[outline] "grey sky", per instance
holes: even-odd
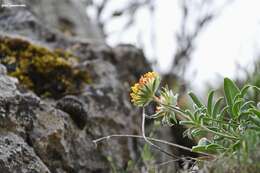
[[[260,14],[259,10],[260,4],[260,0],[252,0],[248,1],[242,0],[235,0],[233,3],[226,7],[219,17],[212,22],[200,36],[196,43],[196,50],[186,77],[188,79],[192,77],[193,81],[191,84],[198,90],[204,90],[205,82],[214,83],[217,76],[221,76],[234,77],[236,74],[236,64],[240,64],[244,67],[247,67],[252,60],[259,53],[260,47]],[[108,41],[109,44],[114,45],[120,43],[131,43],[143,48],[148,58],[152,59],[156,57],[159,61],[159,70],[162,72],[168,70],[170,64],[176,47],[175,34],[180,25],[180,20],[181,16],[180,9],[178,5],[178,0],[157,0],[155,15],[152,19],[149,12],[146,8],[140,10],[135,17],[136,19],[136,24],[125,32],[119,32],[122,28],[124,24],[124,19],[117,19],[110,22],[106,29],[109,34]],[[124,5],[127,0],[120,0],[111,2],[109,8],[114,9]],[[151,38],[152,28],[155,32],[155,38]],[[156,45],[152,45],[152,39],[156,39]],[[219,0],[218,3],[222,4],[223,0]]]

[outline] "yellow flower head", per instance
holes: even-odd
[[[131,91],[130,95],[131,97],[131,101],[136,105],[141,107],[146,105],[151,101],[152,101],[154,95],[159,86],[160,82],[160,80],[158,74],[155,72],[149,72],[145,74],[140,78],[138,83],[134,84],[135,85],[131,87]]]

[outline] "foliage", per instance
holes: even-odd
[[[243,79],[237,78],[236,80],[239,85],[240,86],[246,83],[249,83],[255,86],[260,87],[260,58],[256,58],[258,59],[253,62],[253,67],[252,71],[242,68],[244,67],[239,67],[238,72],[243,74],[245,77],[245,79]],[[255,100],[259,100],[260,98],[260,93],[258,92],[252,91],[249,96],[250,96],[251,99]]]
[[[151,150],[151,146],[146,143],[141,149],[140,147],[140,158],[136,160],[129,160],[126,166],[126,168],[122,169],[119,168],[116,164],[115,160],[110,156],[107,157],[107,159],[110,165],[112,173],[131,173],[136,172],[134,173],[138,173],[141,171],[136,167],[141,165],[143,171],[144,170],[148,173],[155,173],[156,168],[154,166],[154,161],[155,159],[153,154]]]
[[[260,142],[260,111],[257,106],[257,102],[249,99],[248,94],[250,90],[260,91],[258,87],[250,85],[245,85],[242,89],[238,88],[232,80],[225,78],[224,81],[224,96],[214,100],[214,91],[209,92],[207,104],[204,104],[194,93],[190,92],[189,95],[193,103],[194,110],[186,109],[188,110],[183,110],[177,106],[177,98],[170,89],[166,87],[158,90],[153,88],[152,85],[147,85],[143,86],[143,92],[140,97],[145,99],[144,107],[151,102],[155,102],[159,105],[157,111],[154,115],[150,115],[150,118],[159,119],[163,122],[165,121],[165,117],[171,117],[167,121],[169,125],[180,124],[188,127],[184,134],[190,137],[200,138],[198,144],[192,148],[192,152],[200,152],[207,153],[215,157],[209,158],[212,159],[219,158],[223,156],[230,158],[234,158],[235,160],[250,163],[252,160],[255,148],[259,146]],[[146,95],[142,95],[148,91],[153,91]]]

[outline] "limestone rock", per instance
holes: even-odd
[[[82,68],[89,74],[91,82],[85,84],[80,91],[73,93],[69,93],[59,100],[55,98],[41,95],[38,96],[27,88],[22,87],[22,83],[7,75],[12,75],[11,70],[6,69],[0,64],[0,165],[1,171],[18,173],[19,168],[22,172],[39,172],[43,173],[47,172],[56,173],[107,173],[112,172],[111,161],[119,170],[124,170],[127,166],[129,160],[137,160],[140,156],[140,150],[136,139],[127,138],[107,141],[95,146],[92,140],[104,136],[117,133],[124,134],[140,134],[140,127],[141,117],[138,110],[131,105],[129,97],[129,93],[130,85],[139,78],[142,73],[150,70],[149,66],[140,50],[130,45],[122,45],[115,48],[111,48],[104,43],[99,43],[79,40],[77,37],[66,37],[65,35],[45,24],[38,15],[33,12],[33,8],[26,8],[10,9],[0,8],[0,36],[23,39],[30,44],[36,44],[51,50],[59,49],[68,51],[79,59],[79,63],[76,64],[77,68]],[[5,143],[5,139],[9,139],[10,145]],[[6,55],[1,55],[0,59],[5,58]],[[50,74],[50,81],[53,76]],[[21,153],[25,154],[22,158]],[[7,159],[12,158],[10,162]],[[49,2],[55,3],[54,0]]]
[[[47,167],[37,155],[31,147],[20,137],[12,133],[6,132],[8,133],[2,132],[0,134],[0,168],[1,172],[6,173],[50,173],[49,169]]]
[[[10,0],[11,3],[20,4],[25,4],[27,9],[33,12],[34,15],[41,20],[41,23],[55,30],[59,31],[64,35],[70,37],[74,37],[82,39],[89,39],[95,41],[104,41],[103,36],[95,21],[90,20],[86,13],[86,8],[90,0],[86,0],[87,2],[80,0],[62,0],[64,1],[50,0],[45,1],[39,0]]]
[[[87,120],[88,113],[87,112],[87,105],[82,102],[81,101],[76,98],[78,97],[72,96],[65,96],[65,97],[61,99],[57,102],[57,106],[56,107],[69,114],[74,121],[80,129],[83,129],[86,124]]]

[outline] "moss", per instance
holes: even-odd
[[[89,83],[90,78],[86,70],[80,68],[75,66],[78,62],[78,58],[69,53],[60,49],[57,49],[51,52],[49,49],[31,44],[27,41],[21,39],[15,38],[5,37],[0,39],[0,62],[6,66],[9,74],[10,75],[17,78],[23,86],[34,91],[36,94],[58,98],[66,94],[71,93],[79,92],[86,83]]]

